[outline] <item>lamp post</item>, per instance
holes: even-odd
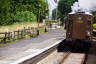
[[[37,9],[38,7],[37,12],[37,35],[39,35],[39,28],[40,16],[40,10],[39,10],[41,7],[41,5],[36,5]]]
[[[56,0],[57,5],[56,10],[56,21],[58,18],[58,4],[59,0]]]
[[[47,32],[47,28],[45,23],[45,32]],[[46,14],[48,12],[48,8],[46,8],[45,12],[46,10]],[[46,17],[47,19],[47,16]]]

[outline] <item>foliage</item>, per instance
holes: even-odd
[[[96,29],[96,24],[93,24],[93,28]]]
[[[55,20],[56,18],[56,7],[52,12],[52,19]]]
[[[58,21],[55,20],[45,19],[46,22],[52,23],[56,23]]]
[[[58,6],[59,15],[58,16],[62,19],[60,20],[64,21],[64,17],[70,12],[71,12],[71,7],[75,1],[78,1],[76,0],[60,0]]]
[[[0,25],[4,25],[9,24],[10,20],[10,0],[0,0]]]
[[[31,21],[35,21],[36,19],[36,18],[32,12],[28,11],[26,11],[18,12],[20,11],[16,12],[15,16],[15,20],[19,22],[29,21],[30,22]]]
[[[93,21],[93,23],[96,23],[96,12],[92,12],[93,16],[94,16]]]
[[[38,10],[40,11],[40,16],[41,18],[46,16],[46,9],[48,6],[48,4],[43,0],[13,0],[12,4],[13,6],[13,11],[14,15],[17,11],[21,11],[19,12],[24,11],[29,11],[34,13],[35,15],[36,17],[38,13],[39,15]],[[40,6],[42,7],[39,7]],[[15,8],[15,9],[14,10],[14,8]]]
[[[38,13],[38,10],[40,10],[40,16],[41,18],[45,18],[45,17],[47,14],[46,9],[48,6],[48,4],[43,0],[0,0],[0,25],[5,25],[14,24],[12,23],[23,21],[21,22],[25,21],[28,22],[26,21],[31,21],[36,20],[36,17]],[[41,8],[38,8],[39,5],[41,5]]]

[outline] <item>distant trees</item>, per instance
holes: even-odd
[[[9,24],[10,21],[8,20],[12,20],[10,18],[11,9],[11,5],[10,1],[12,0],[0,0],[0,25],[4,25]]]
[[[52,12],[52,19],[55,20],[56,18],[56,7]]]
[[[75,1],[78,1],[76,0],[60,0],[58,6],[59,16],[63,22],[65,16],[70,12],[71,12],[71,7]]]
[[[46,9],[48,6],[48,4],[43,0],[0,0],[0,25],[5,25],[12,24],[16,22],[32,21],[36,21],[36,17],[38,13],[37,14],[38,10],[37,6],[40,5],[41,5],[41,8],[39,8],[40,12],[40,17],[43,18],[45,17],[47,13],[46,14]]]
[[[20,11],[22,12],[19,11],[17,12],[16,13],[14,19],[16,22],[24,22],[29,21],[27,22],[36,21],[36,16],[32,13],[34,12],[26,11]]]
[[[93,23],[95,23],[96,25],[96,12],[92,12],[94,19],[93,18]]]

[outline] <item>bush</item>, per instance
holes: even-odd
[[[31,22],[32,21],[36,21],[36,17],[32,12],[28,11],[24,11],[20,12],[18,11],[15,16],[14,19],[18,22],[22,22],[26,21]]]
[[[96,24],[93,24],[93,29],[96,29]]]
[[[44,21],[52,23],[56,23],[58,21],[54,20],[47,19]]]

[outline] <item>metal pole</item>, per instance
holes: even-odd
[[[58,9],[56,7],[56,22],[57,20],[57,15]]]
[[[39,10],[38,8],[37,19],[37,28],[39,28]]]
[[[56,20],[57,22],[58,14],[57,16],[58,12],[58,4],[59,0],[57,0],[57,4],[56,13]]]
[[[37,30],[39,36],[39,25],[40,13],[39,9],[38,7],[37,18]]]

